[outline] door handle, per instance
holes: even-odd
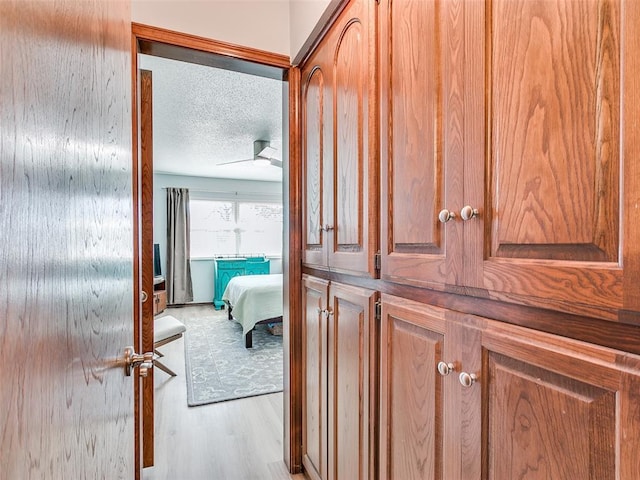
[[[144,303],[146,302],[148,298],[148,294],[143,290],[141,293],[141,302]]]
[[[147,378],[149,370],[153,369],[154,352],[147,352],[143,354],[137,354],[132,346],[130,346],[125,348],[124,352],[125,360],[125,375],[130,376],[133,369],[139,366],[139,375]]]

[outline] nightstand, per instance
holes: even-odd
[[[161,276],[154,277],[153,310],[154,316],[160,313],[166,309],[167,302],[166,285],[165,278]]]

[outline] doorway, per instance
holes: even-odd
[[[299,419],[290,413],[300,404],[297,398],[301,389],[291,379],[290,368],[293,353],[298,349],[288,347],[292,338],[291,333],[299,330],[295,325],[299,307],[299,300],[295,292],[300,292],[299,277],[295,272],[299,272],[299,250],[297,228],[297,202],[300,197],[298,190],[297,147],[294,141],[296,127],[295,116],[291,112],[296,111],[295,88],[290,85],[292,74],[295,82],[297,72],[289,67],[289,59],[282,56],[245,48],[232,46],[138,24],[132,24],[133,40],[133,51],[134,92],[138,90],[138,54],[144,54],[255,75],[283,80],[283,132],[290,132],[283,136],[283,158],[288,158],[289,162],[284,162],[283,175],[283,203],[285,207],[284,231],[283,272],[285,279],[285,291],[290,293],[284,297],[284,335],[285,349],[284,372],[285,380],[283,400],[284,434],[284,460],[289,468],[296,471],[299,467],[295,445],[299,445],[299,441],[292,441],[291,432],[299,432]],[[142,304],[138,299],[136,303],[136,338],[149,342],[149,325],[154,319],[144,315]],[[144,171],[144,166],[138,154],[137,100],[134,100],[134,171],[134,185],[138,185]],[[145,267],[141,258],[146,258],[142,244],[138,244],[135,249],[137,270],[135,276],[136,284],[141,284],[141,292],[153,286],[146,285],[142,273]],[[140,206],[142,191],[136,191],[135,214],[137,233],[145,229],[146,219]],[[148,351],[150,345],[140,345],[144,351]],[[147,428],[143,429],[146,437],[149,425],[147,420]],[[145,396],[144,389],[140,393],[141,398]]]

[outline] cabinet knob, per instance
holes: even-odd
[[[454,212],[450,211],[447,209],[442,209],[439,213],[438,217],[440,222],[442,223],[446,223],[450,220],[455,218],[456,216]]]
[[[447,376],[448,375],[455,370],[455,368],[454,364],[441,361],[437,363],[437,367],[439,374],[443,376]]]
[[[464,221],[466,221],[476,217],[478,217],[479,213],[478,210],[468,205],[467,205],[462,208],[462,209],[460,213],[461,216]]]
[[[463,386],[467,388],[471,387],[477,380],[477,375],[473,373],[462,372],[459,376],[459,380],[462,386]]]
[[[328,224],[326,224],[324,228],[324,230],[328,232],[329,231],[333,230],[334,228],[334,227]]]

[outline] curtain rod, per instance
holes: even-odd
[[[263,192],[259,193],[251,192],[238,192],[230,190],[203,190],[198,188],[180,187],[160,187],[161,190],[165,190],[169,188],[186,188],[189,192],[204,193],[221,193],[237,195],[239,194],[248,195],[278,195],[278,193],[271,193]]]

